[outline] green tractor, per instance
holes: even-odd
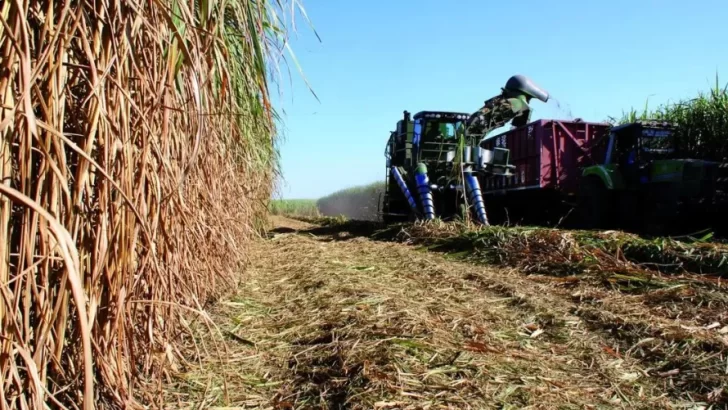
[[[613,127],[601,148],[592,151],[604,153],[604,162],[584,168],[582,175],[579,212],[581,224],[588,228],[618,227],[662,234],[685,225],[685,221],[696,222],[715,211],[716,184],[719,164],[715,162],[685,158],[681,156],[673,135],[676,128],[674,124],[652,120],[634,122]],[[687,212],[686,218],[679,218]]]

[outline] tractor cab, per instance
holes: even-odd
[[[676,127],[673,123],[654,121],[639,121],[615,127],[611,130],[606,160],[607,165],[614,164],[619,170],[626,189],[643,189],[646,184],[671,185],[679,196],[688,197],[704,194],[712,189],[717,163],[683,157],[677,143],[675,136]]]
[[[606,165],[613,164],[619,168],[626,186],[634,188],[642,184],[660,181],[676,164],[669,161],[675,158],[676,153],[674,135],[675,125],[667,122],[647,121],[637,121],[632,123],[622,125],[612,128],[607,149]]]
[[[669,159],[675,152],[675,147],[673,135],[675,128],[673,124],[665,122],[659,123],[655,121],[651,122],[639,121],[612,128],[610,138],[610,146],[609,152],[617,155],[617,163],[622,162],[629,163],[642,162],[646,162],[657,159]]]

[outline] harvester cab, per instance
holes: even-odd
[[[499,95],[485,101],[484,106],[472,114],[443,111],[422,111],[412,115],[406,111],[389,138],[385,151],[387,163],[386,184],[381,213],[385,222],[440,218],[445,220],[464,216],[472,209],[477,221],[488,224],[485,208],[480,188],[479,178],[510,175],[509,152],[506,148],[485,149],[478,144],[490,131],[513,121],[514,125],[527,123],[530,116],[529,102],[534,98],[546,102],[549,95],[524,76],[517,75],[510,78]]]

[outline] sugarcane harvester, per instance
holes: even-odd
[[[471,114],[457,112],[435,111],[421,111],[412,116],[408,111],[404,111],[403,118],[397,122],[396,130],[391,132],[385,151],[387,172],[384,196],[380,213],[384,222],[388,223],[438,218],[448,220],[470,216],[481,224],[489,225],[480,185],[480,179],[510,175],[509,152],[506,148],[483,149],[478,143],[491,131],[507,124],[517,127],[527,124],[532,113],[529,104],[533,98],[547,103],[550,95],[525,76],[515,75],[507,81],[500,94],[485,101],[483,107]]]

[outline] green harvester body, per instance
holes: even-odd
[[[510,122],[514,125],[527,124],[531,114],[529,103],[533,98],[546,102],[549,98],[548,94],[524,76],[516,75],[509,79],[500,94],[485,101],[483,106],[473,114],[444,111],[421,111],[412,116],[407,110],[391,133],[385,149],[386,164],[386,186],[380,213],[385,222],[392,222],[439,218],[445,220],[473,216],[474,220],[487,225],[488,221],[480,188],[480,180],[498,175],[509,175],[508,150],[503,148],[484,150],[478,144],[489,132]]]

